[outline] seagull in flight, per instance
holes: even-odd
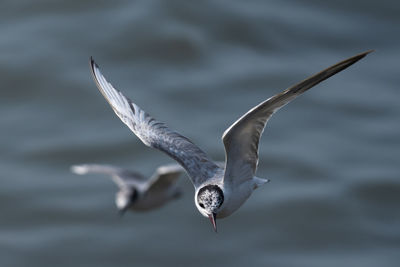
[[[92,173],[109,175],[115,184],[118,186],[119,190],[116,194],[115,199],[115,203],[121,215],[122,215],[129,209],[136,211],[148,211],[159,207],[165,204],[170,200],[178,198],[181,194],[181,190],[175,185],[179,177],[184,171],[180,165],[176,164],[163,165],[158,167],[149,180],[139,173],[124,169],[109,165],[93,164],[83,164],[81,165],[75,165],[71,166],[71,171],[76,174],[83,175]]]
[[[202,215],[209,218],[215,231],[217,231],[216,219],[227,217],[239,208],[249,197],[255,189],[269,181],[255,176],[258,163],[258,147],[259,141],[267,122],[275,112],[309,89],[360,60],[373,50],[370,50],[346,59],[334,65],[269,98],[252,108],[235,122],[224,132],[222,139],[225,149],[225,166],[221,167],[207,156],[200,148],[187,138],[175,131],[169,129],[167,125],[155,119],[133,102],[106,80],[92,57],[89,61],[93,77],[98,88],[116,114],[145,145],[160,150],[178,162],[186,171],[195,188],[194,202],[197,208]]]

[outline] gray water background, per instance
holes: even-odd
[[[0,255],[0,266],[278,266],[394,266],[400,266],[400,62],[400,1],[161,1],[4,1],[0,3]],[[224,160],[224,150],[220,137],[225,129],[251,107],[291,85],[345,58],[369,49],[377,50],[360,62],[316,87],[278,112],[271,120],[261,140],[258,176],[271,178],[272,182],[256,191],[239,211],[228,218],[219,221],[219,234],[214,233],[208,220],[200,215],[194,206],[192,186],[186,177],[180,182],[186,193],[181,199],[151,213],[131,213],[120,219],[114,206],[114,185],[106,177],[73,175],[68,171],[71,164],[91,162],[113,164],[134,169],[149,175],[160,164],[172,162],[167,156],[144,146],[117,118],[96,88],[89,71],[88,58],[93,56],[111,82],[152,115],[189,138],[216,160]]]

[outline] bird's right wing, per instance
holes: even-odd
[[[83,175],[91,173],[109,175],[115,184],[120,188],[124,188],[128,186],[133,186],[137,187],[145,182],[145,177],[138,173],[117,167],[109,165],[95,164],[83,164],[79,165],[75,165],[71,166],[71,171],[76,174]]]
[[[188,174],[194,186],[198,186],[215,174],[220,168],[209,159],[205,153],[188,139],[178,133],[171,130],[163,123],[156,120],[111,85],[102,74],[97,64],[91,59],[90,64],[93,76],[98,88],[110,105],[116,114],[132,131],[145,145],[161,150],[181,164]]]
[[[171,186],[176,183],[178,179],[185,171],[182,166],[181,166],[177,164],[170,164],[168,165],[163,165],[157,168],[157,169],[150,179],[149,181],[148,188],[149,192],[162,191],[163,191]]]

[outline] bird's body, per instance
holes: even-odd
[[[122,212],[124,212],[129,209],[135,211],[148,211],[162,206],[171,200],[176,198],[181,195],[181,190],[176,184],[179,177],[184,171],[180,165],[176,164],[164,165],[157,168],[157,169],[151,178],[147,179],[141,174],[109,165],[91,164],[83,164],[81,165],[75,165],[71,167],[71,171],[77,174],[83,175],[84,174],[93,173],[109,175],[118,187],[120,189],[116,194],[115,202],[118,209]]]
[[[268,99],[251,109],[228,128],[221,137],[225,147],[226,160],[223,168],[212,160],[198,147],[188,139],[176,132],[171,130],[163,123],[156,120],[111,85],[101,73],[96,63],[91,59],[90,65],[94,79],[99,89],[117,115],[145,145],[155,148],[165,153],[181,164],[188,174],[195,188],[195,204],[201,214],[209,218],[216,230],[216,218],[222,218],[228,216],[238,209],[249,197],[256,188],[270,180],[255,177],[258,161],[258,143],[267,122],[276,111],[306,91],[319,83],[353,64],[372,51],[367,51],[340,62],[322,71],[299,83]]]

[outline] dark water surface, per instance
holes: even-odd
[[[177,1],[136,1],[2,1],[0,5],[0,121],[1,125],[0,152],[0,266],[261,266],[364,266],[400,266],[400,62],[400,1]],[[200,215],[194,206],[192,186],[186,178],[181,181],[186,193],[183,198],[152,213],[131,213],[120,220],[114,206],[114,185],[106,178],[94,176],[77,177],[68,171],[71,164],[89,162],[116,164],[150,174],[158,164],[172,162],[167,156],[146,147],[120,122],[96,88],[89,71],[88,58],[93,56],[113,84],[151,114],[191,139],[216,160],[224,160],[224,149],[220,137],[225,129],[248,109],[281,90],[338,61],[368,49],[377,50],[355,65],[313,89],[277,113],[270,122],[260,143],[260,162],[257,176],[270,178],[272,182],[256,191],[245,205],[229,218],[219,221],[219,234],[214,233],[208,220]]]

